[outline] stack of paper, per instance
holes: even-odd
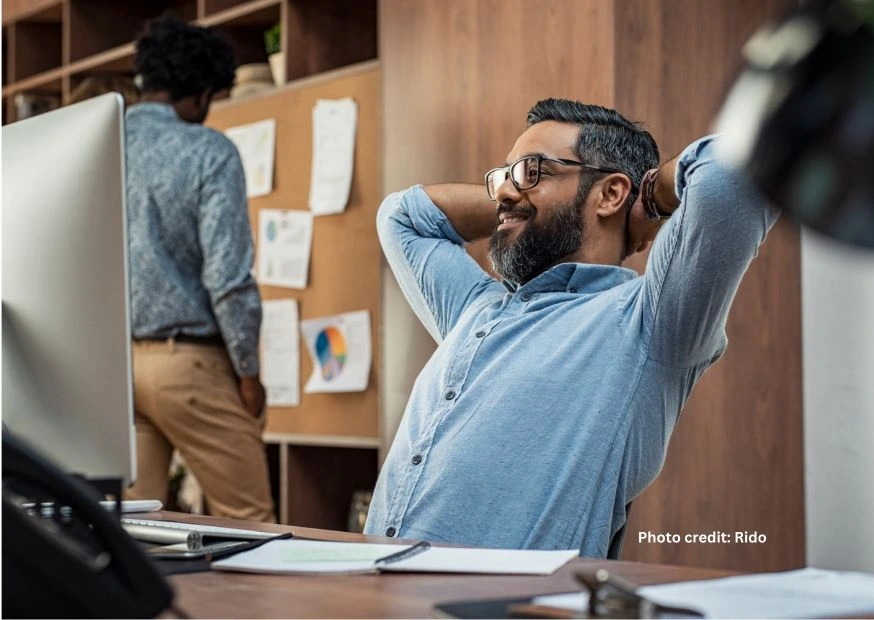
[[[720,579],[685,582],[637,588],[638,594],[660,605],[694,610],[710,618],[798,618],[837,617],[870,614],[874,611],[874,575],[860,573],[827,571],[811,568],[787,572],[738,576]],[[581,612],[589,600],[579,592],[537,597],[531,603]]]

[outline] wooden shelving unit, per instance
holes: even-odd
[[[282,25],[283,49],[286,53],[286,79],[290,81],[377,57],[376,0],[125,0],[3,0],[3,123],[16,121],[14,98],[19,93],[54,96],[60,104],[66,103],[75,87],[87,76],[113,74],[133,76],[134,39],[147,21],[169,11],[186,20],[218,29],[233,46],[239,64],[268,61],[263,39],[264,32],[278,22]]]
[[[237,123],[264,117],[278,117],[280,139],[296,122],[308,122],[312,101],[292,114],[290,101],[309,96],[310,91],[324,97],[356,96],[361,107],[356,162],[355,200],[342,220],[320,222],[321,234],[330,236],[330,229],[366,221],[365,232],[354,237],[372,244],[365,254],[376,257],[372,217],[379,200],[378,177],[378,64],[365,62],[377,59],[377,0],[105,0],[2,0],[3,88],[3,124],[16,121],[15,97],[22,93],[54,96],[64,105],[77,85],[88,75],[133,75],[134,40],[147,21],[169,10],[186,20],[219,30],[233,46],[238,64],[267,61],[263,33],[278,22],[282,25],[282,48],[286,53],[286,86],[253,97],[221,101],[213,107],[208,125],[220,129],[217,118]],[[376,393],[377,377],[374,370],[371,388],[363,395],[310,396],[296,411],[270,411],[265,438],[277,516],[286,524],[345,530],[353,492],[371,489],[376,479],[380,444]],[[289,166],[286,161],[310,161],[309,136],[277,144],[276,188],[272,198],[259,198],[250,203],[250,211],[277,200],[276,208],[289,208],[297,194],[283,194],[306,183],[305,179],[284,179],[287,174],[297,173],[300,166]],[[300,294],[303,317],[309,312],[332,313],[339,297],[329,286],[334,274],[317,272],[330,262],[315,250],[313,264],[315,284],[307,294],[325,300],[324,308]],[[380,263],[375,259],[356,283],[377,278]],[[288,295],[288,291],[267,291],[264,298]],[[373,301],[365,301],[345,301],[357,308]],[[378,318],[378,300],[371,311]],[[286,152],[295,147],[300,153]]]

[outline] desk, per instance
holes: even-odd
[[[437,603],[480,598],[507,598],[579,590],[572,576],[574,568],[603,566],[636,583],[645,584],[722,577],[734,574],[728,571],[598,560],[577,559],[548,577],[514,576],[395,574],[338,576],[287,576],[234,573],[216,571],[172,576],[170,580],[176,592],[176,605],[194,617],[234,618],[328,617],[333,618],[375,617],[433,618],[432,608]],[[281,533],[290,531],[301,537],[343,541],[399,542],[393,539],[314,529],[265,524],[163,512],[138,515],[144,518],[176,520]]]

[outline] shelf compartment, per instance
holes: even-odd
[[[81,60],[121,46],[134,40],[143,30],[147,21],[159,17],[166,11],[170,11],[183,20],[190,21],[196,18],[196,0],[129,0],[125,2],[107,2],[103,0],[69,0],[70,30],[70,61],[74,63]]]
[[[377,449],[337,448],[289,445],[286,466],[286,507],[280,506],[280,514],[286,515],[288,523],[303,527],[310,527],[346,531],[351,503],[355,491],[373,491],[377,477]]]
[[[267,63],[267,54],[264,41],[264,33],[282,18],[282,0],[259,0],[235,6],[224,11],[198,20],[199,25],[211,27],[225,38],[233,48],[237,64]]]
[[[352,2],[345,0],[290,0],[288,5],[287,32],[283,33],[283,48],[286,52],[287,77],[288,81],[377,58],[377,0],[363,0]]]

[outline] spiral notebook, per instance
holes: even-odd
[[[553,572],[578,555],[578,550],[560,551],[539,551],[469,548],[433,547],[425,541],[412,546],[360,543],[348,543],[293,539],[272,541],[259,547],[212,563],[212,569],[245,572],[281,574],[345,574],[391,572],[417,572],[545,575]]]

